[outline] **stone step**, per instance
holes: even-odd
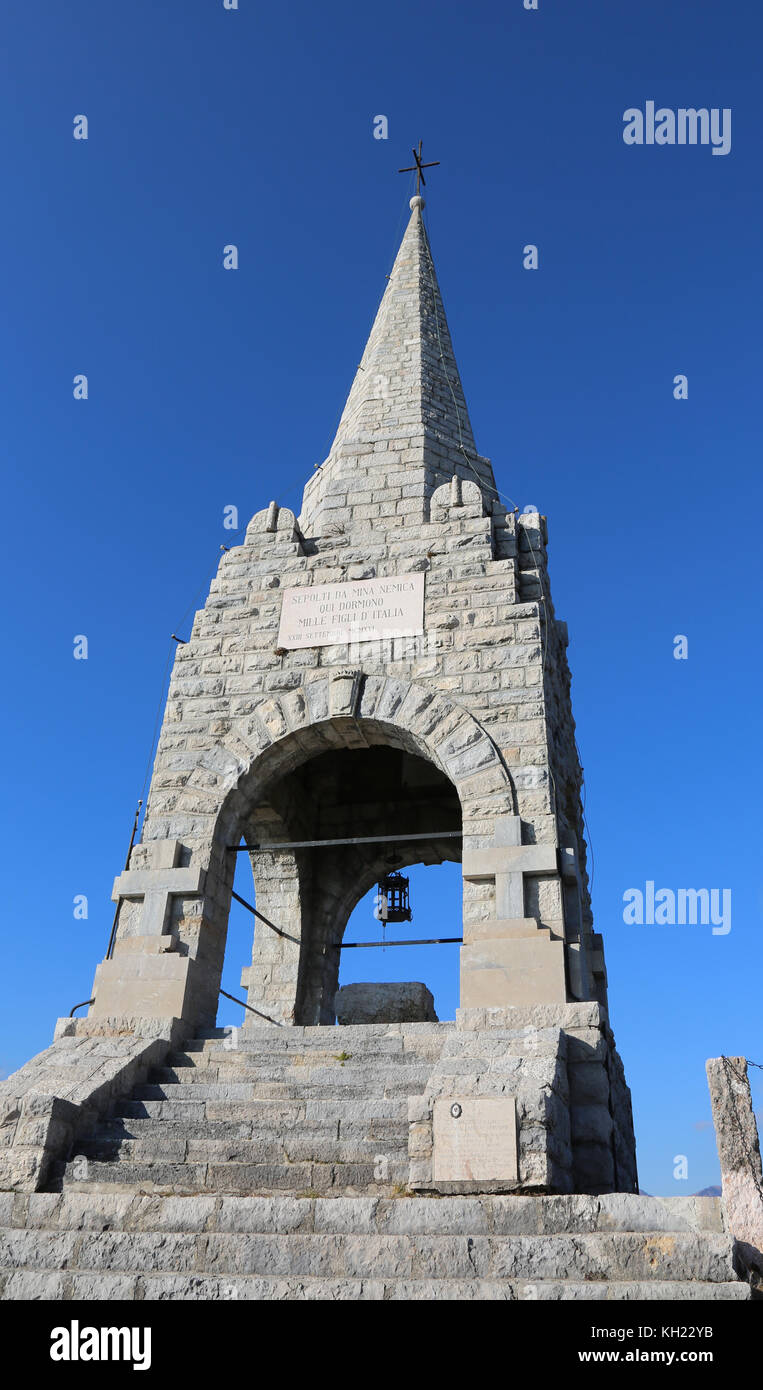
[[[277,1027],[273,1025],[248,1023],[236,1029],[236,1036],[249,1044],[287,1047],[299,1045],[329,1048],[338,1040],[340,1046],[352,1042],[359,1046],[376,1047],[379,1042],[407,1039],[441,1038],[457,1029],[454,1020],[437,1023],[374,1024],[287,1026]],[[222,1041],[231,1036],[231,1028],[213,1028],[199,1031],[194,1039],[184,1046],[200,1049]],[[524,1030],[506,1030],[506,1036],[520,1035]]]
[[[571,1236],[622,1232],[657,1237],[673,1234],[723,1235],[720,1199],[707,1197],[662,1199],[626,1194],[557,1196],[493,1195],[430,1197],[277,1197],[200,1195],[155,1197],[139,1193],[66,1190],[62,1193],[0,1194],[0,1226],[7,1228],[61,1230],[88,1229],[243,1232],[248,1233],[409,1234],[481,1236]]]
[[[181,1098],[186,1101],[254,1101],[260,1099],[301,1099],[310,1098],[338,1102],[341,1096],[354,1097],[368,1096],[369,1086],[359,1077],[349,1077],[342,1083],[335,1078],[325,1081],[313,1080],[300,1082],[202,1082],[181,1086],[175,1081],[145,1084],[134,1088],[130,1095],[133,1100],[177,1100],[179,1090],[188,1093]],[[422,1094],[424,1083],[419,1079],[399,1078],[378,1087],[379,1094],[385,1097],[416,1095]]]
[[[422,1091],[432,1073],[428,1063],[423,1066],[409,1063],[392,1068],[386,1065],[365,1065],[354,1068],[348,1063],[328,1067],[321,1065],[306,1067],[293,1066],[257,1068],[238,1065],[227,1067],[165,1067],[152,1069],[148,1079],[149,1084],[205,1085],[214,1084],[258,1084],[262,1082],[282,1082],[293,1085],[331,1084],[342,1090],[346,1087],[365,1085],[366,1091],[380,1087],[389,1082],[396,1083],[407,1080],[417,1083]]]
[[[357,1066],[351,1062],[325,1064],[322,1059],[318,1062],[273,1064],[271,1060],[265,1065],[249,1065],[246,1060],[239,1057],[228,1062],[211,1062],[207,1065],[169,1065],[153,1069],[147,1078],[152,1084],[158,1082],[173,1082],[177,1084],[209,1084],[219,1081],[224,1083],[235,1082],[282,1081],[298,1083],[337,1078],[342,1087],[351,1078],[366,1077],[369,1088],[375,1088],[386,1079],[393,1080],[402,1077],[420,1079],[423,1088],[432,1073],[432,1063],[408,1059],[393,1066],[379,1061]]]
[[[289,1191],[307,1194],[330,1190],[357,1192],[408,1184],[408,1153],[402,1152],[399,1157],[384,1155],[386,1163],[377,1180],[377,1155],[364,1161],[353,1161],[305,1159],[301,1161],[205,1162],[175,1161],[170,1159],[133,1161],[125,1160],[101,1161],[75,1156],[66,1163],[63,1174],[64,1185],[78,1190],[91,1185],[116,1185],[171,1194],[212,1192],[253,1194]]]
[[[74,1153],[95,1161],[114,1162],[162,1162],[195,1164],[298,1162],[342,1163],[373,1162],[380,1151],[380,1142],[361,1137],[347,1137],[339,1139],[334,1135],[306,1133],[299,1129],[283,1135],[276,1132],[251,1138],[189,1138],[181,1136],[172,1139],[162,1136],[147,1135],[115,1141],[99,1136],[78,1142]],[[408,1156],[407,1133],[401,1133],[394,1139],[385,1141],[385,1152]]]
[[[194,1124],[169,1122],[151,1119],[117,1119],[101,1124],[93,1135],[78,1142],[78,1152],[91,1153],[95,1145],[110,1149],[122,1148],[131,1141],[154,1144],[168,1148],[179,1143],[212,1142],[230,1143],[292,1141],[297,1137],[306,1142],[326,1142],[334,1140],[367,1142],[384,1140],[390,1143],[407,1146],[408,1126],[404,1118],[382,1120],[364,1119],[356,1121],[329,1115],[325,1119],[286,1126],[272,1121],[261,1124],[213,1121],[204,1121]]]
[[[175,1044],[176,1050],[198,1056],[214,1050],[246,1049],[268,1055],[285,1054],[295,1051],[334,1054],[342,1050],[358,1055],[398,1054],[409,1049],[440,1050],[450,1036],[447,1032],[421,1033],[409,1032],[401,1033],[375,1032],[373,1028],[352,1030],[330,1030],[315,1028],[304,1029],[289,1027],[278,1031],[260,1032],[240,1028],[231,1030],[214,1038],[186,1039]]]
[[[5,1301],[112,1301],[116,1300],[145,1301],[298,1301],[570,1301],[749,1301],[751,1288],[743,1282],[608,1281],[586,1282],[471,1279],[339,1279],[308,1277],[287,1279],[240,1275],[222,1277],[194,1274],[129,1274],[61,1272],[22,1270],[0,1275],[0,1297]]]
[[[345,1036],[310,1038],[298,1034],[294,1037],[270,1036],[266,1038],[250,1039],[245,1032],[239,1030],[224,1037],[201,1042],[194,1040],[183,1043],[173,1054],[200,1059],[210,1056],[225,1057],[239,1052],[258,1057],[319,1056],[333,1056],[345,1052],[356,1058],[364,1058],[386,1056],[393,1059],[405,1056],[439,1055],[445,1041],[445,1037],[372,1036],[368,1038],[349,1038]]]
[[[433,1280],[437,1279],[639,1283],[691,1281],[718,1284],[734,1282],[730,1239],[721,1235],[686,1233],[659,1234],[623,1232],[544,1236],[363,1235],[338,1233],[291,1234],[52,1231],[0,1229],[0,1268],[5,1270],[72,1271],[116,1273],[231,1276],[248,1275],[277,1278]]]
[[[340,1100],[305,1097],[290,1099],[259,1097],[253,1101],[206,1101],[194,1092],[191,1099],[143,1100],[130,1099],[117,1101],[112,1108],[112,1117],[130,1120],[148,1119],[163,1124],[195,1126],[206,1131],[207,1125],[217,1123],[252,1124],[258,1127],[276,1126],[285,1128],[304,1123],[310,1126],[339,1121],[363,1122],[400,1120],[407,1124],[407,1097],[344,1097]]]

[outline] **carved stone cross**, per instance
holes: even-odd
[[[115,879],[112,894],[112,901],[131,900],[143,900],[139,935],[144,936],[160,936],[165,933],[171,898],[175,896],[196,896],[203,890],[204,872],[201,868],[177,867],[181,846],[177,840],[157,841],[150,846],[152,867],[125,871]]]
[[[465,850],[463,857],[463,877],[471,882],[494,878],[496,889],[496,918],[501,919],[523,919],[525,915],[524,896],[524,874],[552,875],[558,872],[556,849],[549,845],[521,845],[521,821],[519,816],[505,816],[496,820],[494,847],[476,850]]]

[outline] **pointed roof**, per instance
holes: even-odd
[[[447,443],[475,455],[475,444],[422,214],[424,200],[418,196],[411,199],[411,216],[350,393],[328,458],[353,443],[367,443],[370,435],[392,430],[403,436],[405,427],[412,427],[417,434],[423,429]]]
[[[326,534],[327,525],[346,526],[351,516],[388,527],[406,515],[409,523],[428,516],[429,499],[438,486],[456,476],[480,483],[488,510],[496,493],[491,463],[478,455],[422,215],[424,200],[418,195],[410,199],[411,215],[327,459],[305,486],[300,526],[305,534]],[[367,509],[364,513],[352,511],[356,504]]]

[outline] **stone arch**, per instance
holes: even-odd
[[[364,896],[388,870],[387,858],[389,845],[374,849],[368,847],[364,855],[354,857],[340,881],[340,890],[336,902],[331,904],[331,916],[313,923],[319,942],[330,934],[341,941],[353,911]],[[317,970],[305,970],[301,980],[302,987],[297,996],[296,1022],[334,1022],[333,1000],[339,982],[340,952],[327,953],[324,963],[323,979]],[[431,845],[403,844],[395,846],[400,863],[394,867],[403,870],[420,863],[461,862],[460,842],[442,840],[434,856],[428,852]]]
[[[209,1020],[216,1008],[235,863],[229,847],[238,843],[254,809],[286,775],[324,753],[342,749],[394,747],[430,763],[453,785],[460,807],[463,832],[476,847],[492,832],[494,818],[515,814],[515,795],[509,773],[491,736],[470,712],[420,683],[389,677],[366,676],[358,670],[333,669],[297,688],[259,701],[247,717],[233,724],[216,747],[198,751],[187,780],[203,783],[218,803],[216,813],[204,817],[204,834],[193,848],[194,857],[206,871],[203,907],[206,982],[198,1003],[199,1018]],[[268,988],[259,991],[254,969],[248,978],[250,1001],[255,1008],[267,1002],[283,1021],[294,1022],[299,1007],[300,955],[295,943],[273,936],[268,948],[270,959],[263,967]],[[325,1014],[326,1002],[312,1003],[309,1021],[318,1022]],[[295,883],[305,871],[296,854],[292,857]],[[465,897],[476,891],[465,883]]]

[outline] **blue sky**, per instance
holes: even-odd
[[[326,453],[403,229],[410,179],[396,174],[420,136],[428,158],[442,160],[427,187],[429,232],[479,450],[492,458],[500,489],[549,516],[552,597],[570,629],[573,696],[595,862],[594,909],[607,951],[612,1019],[634,1098],[642,1186],[653,1192],[686,1193],[718,1180],[703,1062],[722,1052],[763,1060],[758,806],[760,674],[759,609],[761,201],[760,5],[754,4],[541,0],[537,14],[517,0],[407,4],[222,5],[222,0],[135,0],[129,4],[7,6],[2,23],[6,217],[1,230],[8,348],[0,384],[5,456],[4,908],[1,1061],[5,1074],[49,1042],[55,1018],[86,997],[109,934],[111,882],[122,864],[149,753],[171,632],[186,635],[219,558],[225,505],[238,505],[243,523],[273,497],[298,508],[303,483]],[[732,108],[732,152],[719,158],[706,147],[625,147],[622,112],[646,104]],[[732,931],[722,937],[701,926],[625,926],[622,893],[649,880],[660,886],[732,889]],[[342,977],[424,978],[447,1018],[456,1006],[456,949],[422,951],[348,952]],[[457,935],[449,867],[412,873],[416,935]],[[232,918],[224,986],[234,992],[250,951],[249,919]],[[376,933],[367,903],[357,910],[350,933]],[[239,246],[239,271],[222,270],[222,246]],[[525,244],[539,245],[540,270],[523,270]],[[74,634],[88,635],[89,660],[72,659]],[[88,375],[89,400],[73,400],[73,376]],[[88,115],[89,140],[71,138],[76,114]],[[689,660],[673,660],[674,635],[688,636]],[[673,400],[673,377],[688,375],[689,399]],[[88,920],[73,919],[74,895],[88,895]],[[375,115],[388,116],[389,140],[373,139]],[[672,1177],[677,1154],[688,1156],[688,1179]]]

